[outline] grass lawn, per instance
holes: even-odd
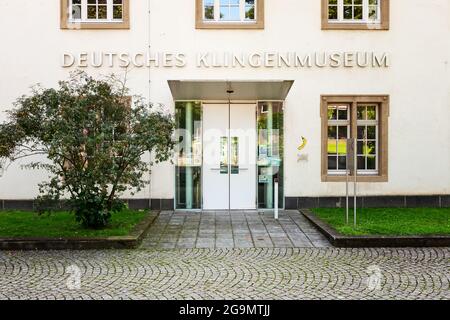
[[[340,233],[344,235],[450,235],[450,208],[370,208],[357,210],[357,226],[353,228],[353,210],[350,208],[349,217],[350,222],[347,226],[345,222],[345,209],[339,208],[321,208],[319,209],[312,209],[313,213]]]
[[[101,230],[92,230],[82,228],[75,220],[75,215],[68,212],[57,212],[50,214],[39,215],[33,212],[15,211],[0,211],[0,237],[46,237],[50,238],[77,237],[91,237],[124,236],[128,235],[132,228],[146,216],[146,212],[126,209],[121,212],[113,214],[110,226]]]

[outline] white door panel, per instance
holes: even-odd
[[[230,181],[230,199],[231,209],[256,209],[256,116],[255,114],[256,110],[254,105],[242,105],[232,104],[230,110],[231,117],[230,126],[230,137],[238,140],[238,170],[231,170]],[[233,155],[233,150],[231,150],[231,155]],[[230,145],[233,149],[233,144]]]
[[[228,109],[222,104],[212,104],[208,105],[203,105],[203,210],[225,209],[229,207],[229,190],[228,186],[229,182],[228,172],[224,173],[221,169],[221,139],[228,136]],[[228,143],[226,147],[228,151]]]
[[[241,209],[256,209],[256,126],[255,105],[247,104],[231,104],[229,113],[228,104],[204,104],[203,110],[203,210]]]

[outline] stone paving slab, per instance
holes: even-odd
[[[247,249],[177,249],[173,250],[151,249],[87,251],[48,251],[0,252],[0,300],[7,299],[165,299],[350,299],[439,299],[450,300],[450,248],[374,248],[370,249],[316,248],[252,248]]]
[[[274,219],[272,212],[242,211],[215,211],[195,212],[163,211],[150,229],[147,237],[142,243],[141,248],[161,248],[165,249],[174,248],[255,248],[318,247],[331,247],[331,245],[323,235],[302,215],[297,211],[280,211],[278,221]]]

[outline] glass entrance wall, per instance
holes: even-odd
[[[201,187],[202,173],[202,110],[200,102],[189,101],[185,102],[175,102],[175,118],[177,131],[176,132],[178,142],[176,152],[176,198],[175,209],[201,209],[202,201],[202,191]]]
[[[284,134],[283,130],[284,126],[283,102],[268,102],[258,102],[257,120],[258,136],[258,157],[257,161],[258,167],[258,208],[263,209],[274,209],[274,197],[275,181],[278,180],[279,188],[278,195],[278,204],[279,208],[284,208],[284,178],[284,157],[283,142]]]

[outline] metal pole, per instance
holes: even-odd
[[[277,221],[278,219],[279,214],[278,201],[278,186],[279,188],[278,178],[275,179],[274,188],[274,217]]]
[[[228,173],[228,212],[232,211],[231,210],[231,131],[231,95],[232,91],[231,88],[227,91],[228,95],[228,137],[227,141],[228,145],[227,159]]]
[[[346,222],[348,225],[349,221],[349,171],[347,167],[346,172]]]
[[[357,215],[356,217],[357,195],[357,141],[358,140],[354,139],[354,225],[356,228]]]

